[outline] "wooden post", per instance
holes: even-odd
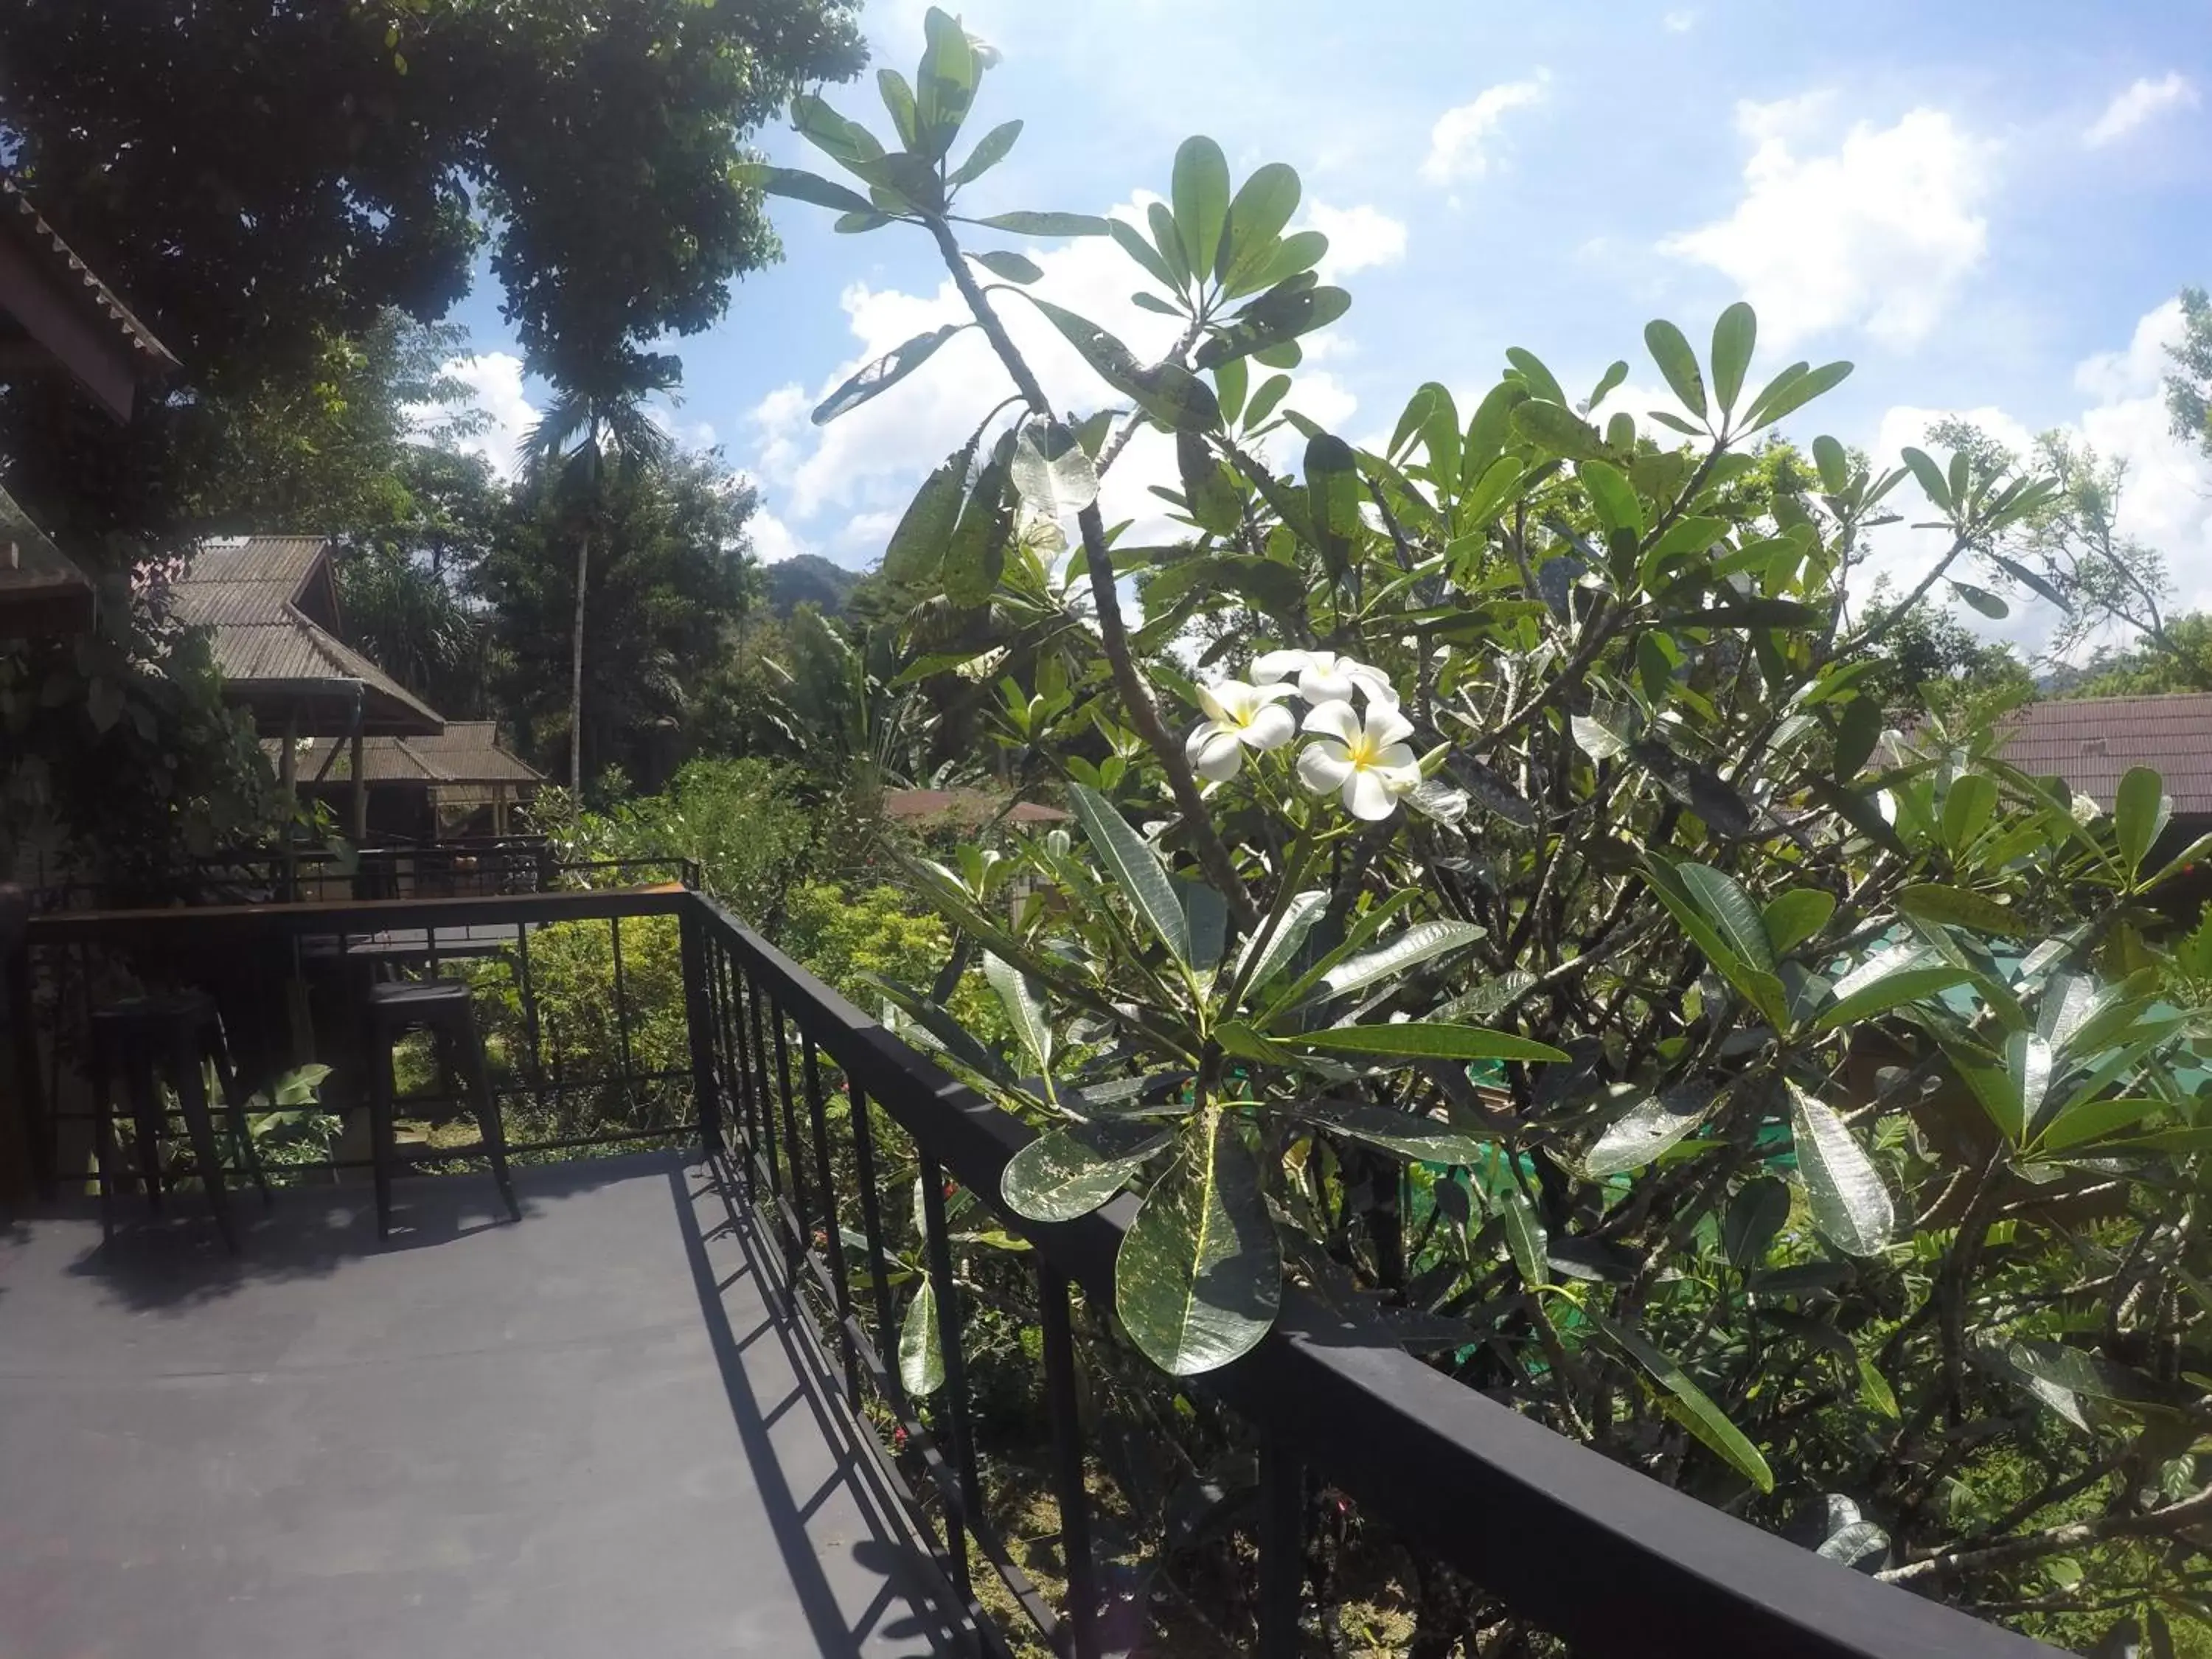
[[[280,784],[286,800],[288,814],[297,811],[297,745],[298,709],[295,703],[288,708],[280,759]],[[296,899],[296,849],[294,823],[289,815],[283,830],[283,894],[286,902]]]
[[[368,799],[365,760],[365,739],[361,723],[357,716],[350,738],[349,762],[352,775],[352,792],[350,799],[349,833],[356,848],[366,843],[367,836]]]
[[[0,884],[0,1036],[12,1055],[14,1087],[0,1089],[0,1204],[17,1203],[31,1196],[34,1176],[40,1182],[50,1179],[52,1161],[45,1145],[44,1105],[41,1098],[27,934],[29,911],[27,896],[17,887]]]

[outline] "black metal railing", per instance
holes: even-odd
[[[50,910],[28,923],[12,971],[0,973],[19,1011],[9,1024],[40,1030],[40,1044],[17,1043],[22,1139],[40,1189],[97,1178],[90,1152],[96,1120],[86,1081],[90,1013],[99,1005],[145,988],[191,987],[215,994],[238,1076],[274,1111],[276,1083],[309,1062],[334,1067],[313,1107],[343,1125],[324,1147],[286,1146],[270,1173],[290,1181],[368,1166],[364,988],[376,980],[447,976],[470,983],[511,1154],[526,1160],[586,1151],[690,1143],[700,1115],[685,1033],[678,917],[690,896],[678,882],[656,885],[469,897],[197,906],[136,911]],[[439,1078],[398,1102],[403,1121],[455,1117],[465,1103]]]
[[[826,1382],[842,1391],[860,1422],[890,1432],[873,1442],[883,1462],[920,1467],[919,1510],[937,1519],[932,1555],[1001,1652],[979,1589],[985,1571],[1042,1639],[1067,1659],[1093,1659],[1106,1650],[1100,1565],[1091,1543],[1096,1511],[1072,1313],[1111,1307],[1113,1263],[1135,1211],[1127,1196],[1076,1222],[1033,1224],[999,1202],[1001,1171],[1035,1132],[910,1048],[717,904],[695,896],[683,912],[690,1025],[705,1139],[728,1154],[738,1188],[780,1247],[785,1308],[805,1323]],[[1259,1560],[1249,1624],[1266,1659],[1297,1653],[1316,1492],[1322,1484],[1531,1624],[1591,1656],[1788,1655],[1818,1659],[2025,1659],[2048,1648],[1848,1570],[1605,1458],[1446,1376],[1399,1348],[1375,1346],[1314,1297],[1290,1288],[1275,1332],[1247,1358],[1200,1381],[1198,1397],[1240,1418],[1258,1448],[1258,1493],[1243,1526]],[[1049,1606],[993,1523],[977,1466],[978,1422],[963,1376],[965,1296],[953,1273],[947,1195],[955,1190],[1028,1245],[1066,1591],[1062,1607]],[[922,1267],[934,1299],[942,1381],[927,1415],[902,1384],[889,1263],[896,1255],[881,1186],[886,1154],[870,1103],[903,1134],[919,1176]]]
[[[1000,1654],[1023,1624],[1065,1659],[1101,1659],[1150,1608],[1116,1601],[1113,1520],[1099,1502],[1111,1471],[1096,1435],[1099,1372],[1123,1358],[1110,1322],[1114,1262],[1135,1210],[1127,1196],[1078,1221],[1038,1224],[1011,1212],[998,1198],[1004,1167],[1036,1132],[946,1073],[703,895],[670,887],[359,904],[256,906],[123,915],[57,913],[32,921],[7,979],[38,989],[47,1018],[64,1010],[69,953],[130,960],[141,973],[334,942],[342,963],[352,940],[504,935],[498,957],[523,982],[549,927],[607,923],[616,1003],[644,999],[623,957],[624,924],[675,927],[678,971],[657,980],[682,1006],[657,1011],[680,1093],[651,1134],[698,1138],[720,1163],[734,1212],[763,1243],[783,1311],[829,1390],[842,1396],[878,1470],[922,1535],[942,1593]],[[1328,1494],[1577,1652],[1598,1656],[1784,1655],[1820,1659],[2025,1659],[2050,1650],[1824,1559],[1569,1441],[1393,1346],[1378,1346],[1316,1298],[1290,1288],[1273,1334],[1235,1365],[1182,1386],[1144,1372],[1139,1386],[1174,1391],[1191,1422],[1226,1430],[1256,1451],[1256,1487],[1233,1522],[1249,1541],[1234,1637],[1270,1659],[1297,1653]],[[1002,1425],[973,1398],[988,1367],[1030,1366],[1064,1591],[1039,1584],[1035,1528],[1018,1547],[995,1505],[990,1438]],[[978,1334],[1007,1322],[955,1258],[986,1231],[1007,1243],[995,1255],[996,1286],[1023,1283],[1022,1328],[1012,1357],[979,1353]],[[534,1054],[545,1043],[519,982],[512,1029]],[[637,1060],[632,1029],[619,1022],[618,1071]],[[915,1188],[910,1218],[894,1213],[909,1172]],[[913,1310],[925,1286],[937,1316],[917,1326]],[[908,1364],[930,1374],[927,1389],[907,1388]],[[631,1131],[578,1139],[605,1146]]]

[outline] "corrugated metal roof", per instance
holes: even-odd
[[[2109,811],[2122,778],[2134,766],[2156,769],[2178,815],[2212,815],[2212,693],[2056,700],[2034,703],[2008,720],[2000,754],[2004,760],[2033,775],[2056,775]]]
[[[78,567],[52,544],[4,490],[0,490],[0,607],[49,601],[58,596],[81,600],[88,615],[92,599],[92,585]],[[0,636],[8,632],[3,611],[0,611]]]
[[[183,623],[212,627],[216,663],[240,699],[300,696],[301,687],[317,682],[362,682],[374,707],[370,727],[398,727],[410,732],[437,733],[444,726],[441,718],[368,659],[316,623],[299,608],[304,593],[320,570],[327,545],[320,537],[261,536],[210,542],[197,551],[183,580],[173,589],[175,614]],[[331,693],[343,697],[349,689],[333,683]]]
[[[87,307],[99,313],[106,325],[116,329],[127,340],[144,373],[159,374],[179,367],[174,356],[68,246],[30,203],[13,179],[0,174],[0,223],[34,252],[37,257],[52,268],[66,290],[82,295]]]

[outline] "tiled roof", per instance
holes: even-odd
[[[331,736],[350,726],[350,715],[331,706],[350,703],[354,681],[364,687],[366,728],[374,734],[434,734],[443,729],[443,719],[370,660],[312,619],[301,608],[303,595],[322,572],[326,544],[313,537],[256,537],[208,544],[194,556],[185,576],[173,589],[175,611],[181,622],[212,627],[215,659],[233,694],[273,725],[282,723],[281,708],[305,703],[319,708],[302,730]]]
[[[0,224],[33,248],[36,256],[53,269],[67,289],[82,294],[85,304],[125,338],[143,373],[159,374],[174,370],[179,365],[173,355],[68,246],[33,206],[12,179],[0,175]]]
[[[2053,700],[2033,703],[2007,720],[2001,757],[2032,775],[2057,775],[2108,810],[2113,805],[2119,781],[2131,767],[2148,766],[2159,771],[2178,815],[2212,815],[2212,693]]]
[[[531,787],[544,781],[542,775],[497,744],[494,721],[448,721],[441,735],[367,738],[363,745],[363,769],[368,782],[432,785],[514,785]],[[300,777],[311,780],[320,775],[332,747],[344,747],[344,740],[329,737],[306,745],[297,766]],[[342,775],[345,762],[339,760],[327,776],[335,780]],[[273,755],[281,739],[271,738],[266,742]]]

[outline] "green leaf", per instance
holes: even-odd
[[[1012,485],[1021,498],[1040,514],[1057,520],[1078,514],[1097,499],[1099,483],[1096,471],[1073,429],[1057,419],[1031,415],[1019,427],[1009,471]]]
[[[1741,1272],[1762,1264],[1772,1242],[1788,1219],[1791,1206],[1788,1184],[1769,1175],[1752,1179],[1735,1194],[1724,1216],[1723,1225],[1723,1247],[1729,1263]]]
[[[946,546],[941,571],[946,596],[958,605],[970,607],[986,602],[997,586],[1002,571],[1010,516],[1006,507],[1007,467],[995,456],[979,471]]]
[[[1123,252],[1142,266],[1155,280],[1171,291],[1180,294],[1185,286],[1140,230],[1121,219],[1109,219],[1109,233]]]
[[[1955,859],[1964,854],[1986,827],[1997,804],[1998,793],[1996,780],[1983,773],[1963,773],[1954,780],[1946,793],[1942,817],[1942,839]]]
[[[1625,380],[1630,371],[1630,364],[1625,360],[1616,360],[1604,371],[1582,409],[1585,412],[1602,404],[1607,396]]]
[[[1869,1157],[1832,1109],[1791,1084],[1788,1086],[1792,1103],[1793,1139],[1814,1227],[1837,1248],[1850,1255],[1877,1255],[1887,1247],[1895,1230],[1894,1206],[1889,1193]]]
[[[2164,1101],[2148,1097],[2120,1097],[2087,1101],[2064,1109],[2040,1134],[2036,1143],[2042,1151],[2056,1152],[2097,1141],[2131,1126],[2164,1107]]]
[[[833,223],[833,231],[842,234],[860,234],[880,228],[892,222],[891,216],[879,211],[872,211],[866,213],[842,213]]]
[[[1995,619],[2002,619],[2009,615],[2009,606],[2002,597],[1984,588],[1951,579],[1948,584],[1960,599],[1982,615]]]
[[[1822,1012],[1812,1027],[1817,1033],[1842,1030],[1907,1003],[1923,1000],[1967,981],[1971,976],[1967,970],[1948,964],[1912,968],[1885,975],[1857,988]]]
[[[1137,912],[1178,963],[1189,966],[1193,950],[1186,915],[1166,871],[1154,849],[1128,824],[1111,802],[1086,786],[1076,784],[1069,787],[1070,802],[1088,840]]]
[[[1490,1060],[1563,1062],[1571,1057],[1556,1048],[1512,1034],[1474,1026],[1409,1022],[1340,1027],[1283,1036],[1277,1040],[1287,1045],[1330,1054],[1349,1054],[1389,1059]]]
[[[1346,290],[1333,287],[1292,288],[1279,284],[1248,304],[1228,327],[1212,333],[1194,353],[1192,361],[1198,368],[1207,369],[1235,358],[1259,355],[1328,324],[1345,313],[1352,301]]]
[[[933,470],[914,496],[886,545],[882,568],[887,578],[897,583],[931,584],[936,580],[959,516],[975,447],[973,442]]]
[[[1040,267],[1023,255],[1009,251],[995,250],[975,253],[970,256],[994,274],[1006,280],[1024,284],[1032,283],[1041,279],[1043,274]]]
[[[2124,872],[2132,879],[2172,814],[2172,801],[2163,795],[2161,775],[2154,769],[2139,766],[2130,769],[2119,784],[2113,811],[2114,829]]]
[[[1018,234],[1051,237],[1110,235],[1110,222],[1100,216],[1072,213],[1014,210],[974,221],[979,225]]]
[[[1339,574],[1349,565],[1351,538],[1360,527],[1359,507],[1364,497],[1354,452],[1340,439],[1324,432],[1310,439],[1304,452],[1304,465],[1311,531],[1325,567]]]
[[[1746,430],[1772,423],[1839,384],[1852,373],[1853,364],[1839,360],[1809,371],[1801,362],[1775,377],[1754,400],[1746,416]]]
[[[1243,524],[1243,496],[1201,434],[1181,430],[1175,434],[1177,457],[1186,503],[1191,517],[1204,529],[1224,537],[1234,535]]]
[[[1787,998],[1781,981],[1774,974],[1754,966],[1736,951],[1701,908],[1674,866],[1664,855],[1647,854],[1644,869],[1650,886],[1723,976],[1778,1030],[1788,1023]]]
[[[1212,372],[1218,402],[1224,419],[1233,426],[1237,422],[1245,403],[1249,388],[1249,365],[1243,359],[1235,359],[1218,366]]]
[[[1336,1132],[1410,1159],[1460,1166],[1472,1165],[1487,1156],[1487,1143],[1433,1119],[1413,1113],[1352,1102],[1322,1100],[1292,1103],[1287,1110],[1300,1121]]]
[[[1522,348],[1508,347],[1504,355],[1534,397],[1547,400],[1564,407],[1569,401],[1556,379],[1546,365],[1533,354]]]
[[[1273,285],[1260,280],[1279,244],[1281,233],[1297,208],[1303,191],[1297,171],[1282,163],[1267,163],[1256,169],[1240,187],[1231,204],[1215,264],[1226,296],[1233,297]]]
[[[878,211],[872,202],[846,187],[805,171],[744,161],[732,166],[732,175],[737,183],[756,188],[767,193],[799,200],[846,212],[873,216]]]
[[[1839,716],[1834,747],[1834,776],[1847,783],[1861,772],[1879,743],[1883,731],[1883,711],[1878,700],[1863,696],[1846,705]]]
[[[1020,1216],[1044,1222],[1066,1222],[1091,1212],[1114,1197],[1149,1159],[1169,1146],[1173,1131],[1133,1116],[1067,1125],[1037,1138],[1012,1156],[1003,1170],[1000,1192],[1007,1206]]]
[[[1840,494],[1848,487],[1850,476],[1848,458],[1843,445],[1832,436],[1822,434],[1813,441],[1812,452],[1824,490],[1832,495]]]
[[[1751,305],[1740,301],[1725,308],[1714,326],[1711,352],[1713,393],[1724,416],[1733,410],[1754,349],[1757,327],[1755,313]]]
[[[926,1275],[918,1278],[917,1288],[902,1320],[898,1346],[898,1361],[902,1384],[910,1399],[923,1399],[943,1389],[945,1379],[935,1295],[932,1280]]]
[[[1473,532],[1495,518],[1515,495],[1523,475],[1518,459],[1503,455],[1488,465],[1463,498],[1458,517]]]
[[[1147,224],[1154,248],[1170,272],[1170,286],[1179,292],[1190,287],[1194,273],[1170,205],[1155,200],[1146,207]]]
[[[1712,1100],[1710,1091],[1670,1091],[1642,1096],[1606,1128],[1582,1158],[1584,1177],[1595,1182],[1639,1169],[1689,1135],[1702,1123]]]
[[[1171,1376],[1192,1376],[1224,1366],[1258,1344],[1276,1318],[1281,1291],[1280,1247],[1261,1193],[1258,1168],[1236,1134],[1235,1119],[1225,1115],[1208,1130],[1186,1140],[1182,1152],[1155,1182],[1117,1255],[1115,1279],[1115,1309],[1124,1328],[1140,1351]]]
[[[978,143],[961,166],[949,175],[947,184],[955,187],[970,182],[1002,160],[1011,149],[1023,129],[1023,121],[1015,118],[994,128]]]
[[[858,371],[812,410],[811,421],[816,426],[825,424],[881,394],[916,369],[967,325],[945,325],[907,341]]]
[[[1576,714],[1570,717],[1571,733],[1577,745],[1594,761],[1601,762],[1615,759],[1629,752],[1631,740],[1604,719],[1595,715]]]
[[[1901,1412],[1893,1390],[1872,1360],[1861,1356],[1857,1361],[1861,1398],[1875,1411],[1893,1421],[1901,1420]]]
[[[1239,284],[1238,293],[1265,292],[1312,269],[1326,255],[1328,245],[1327,236],[1317,231],[1302,230],[1284,237],[1274,247],[1261,270]]]
[[[844,118],[817,96],[802,94],[793,98],[791,109],[793,123],[799,133],[841,164],[878,159],[884,154],[882,144],[864,127]]]
[[[1932,505],[1939,511],[1947,513],[1952,510],[1953,502],[1947,476],[1942,469],[1923,450],[1908,446],[1901,451],[1901,457]]]
[[[1054,1048],[1054,1037],[1045,1007],[1043,986],[996,955],[987,951],[982,962],[984,974],[1006,1012],[1012,1029],[1037,1073],[1049,1076]]]
[[[1693,350],[1678,326],[1663,319],[1655,319],[1645,325],[1644,338],[1652,357],[1678,399],[1701,419],[1708,416],[1708,408],[1705,386]]]
[[[1336,963],[1322,976],[1319,991],[1325,996],[1341,996],[1396,975],[1421,963],[1472,943],[1485,936],[1486,930],[1479,924],[1445,919],[1416,924],[1401,932],[1387,944]]]
[[[1523,1282],[1533,1286],[1550,1282],[1547,1231],[1525,1194],[1509,1176],[1496,1196],[1510,1255]]]
[[[1255,933],[1247,938],[1241,948],[1234,969],[1245,1000],[1253,999],[1292,960],[1311,929],[1324,915],[1329,895],[1328,890],[1316,889],[1298,892],[1284,905],[1282,917],[1271,933]]]
[[[1640,538],[1644,532],[1643,506],[1626,476],[1616,467],[1603,460],[1591,459],[1578,463],[1576,475],[1589,495],[1601,523],[1607,528],[1624,530]]]
[[[911,149],[916,141],[916,102],[912,88],[903,76],[896,70],[886,68],[877,71],[879,93],[902,145]]]
[[[1674,866],[1683,887],[1735,953],[1753,967],[1771,973],[1777,966],[1776,956],[1759,912],[1741,884],[1723,872],[1685,860]]]
[[[1771,1492],[1774,1484],[1773,1474],[1759,1449],[1691,1378],[1680,1364],[1628,1324],[1613,1320],[1590,1306],[1583,1310],[1593,1327],[1649,1375],[1669,1395],[1668,1411],[1686,1430],[1763,1492]]]
[[[916,82],[916,149],[932,161],[945,157],[971,106],[981,71],[970,42],[959,21],[935,6],[925,14],[926,45]]]
[[[1185,140],[1176,151],[1172,171],[1170,192],[1176,224],[1185,253],[1194,273],[1212,273],[1231,201],[1229,168],[1220,146],[1208,137],[1194,136]]]
[[[1124,343],[1083,317],[1031,295],[1032,302],[1110,386],[1133,398],[1145,411],[1169,429],[1211,430],[1218,424],[1219,409],[1212,389],[1186,369],[1170,362],[1148,368],[1139,363]]]
[[[1784,956],[1820,932],[1835,910],[1835,896],[1822,889],[1802,888],[1786,890],[1767,902],[1762,912],[1762,921],[1776,957]]]
[[[1978,933],[2013,936],[2033,931],[2022,919],[2008,908],[1984,895],[1939,884],[1912,884],[1898,890],[1896,903],[1905,914],[1921,921],[1961,927]]]
[[[1274,374],[1264,381],[1252,395],[1243,412],[1243,425],[1248,432],[1265,423],[1291,388],[1292,381],[1288,374]]]
[[[1588,423],[1563,405],[1533,398],[1514,407],[1510,422],[1518,435],[1546,453],[1578,461],[1607,459],[1607,451],[1600,434]]]

